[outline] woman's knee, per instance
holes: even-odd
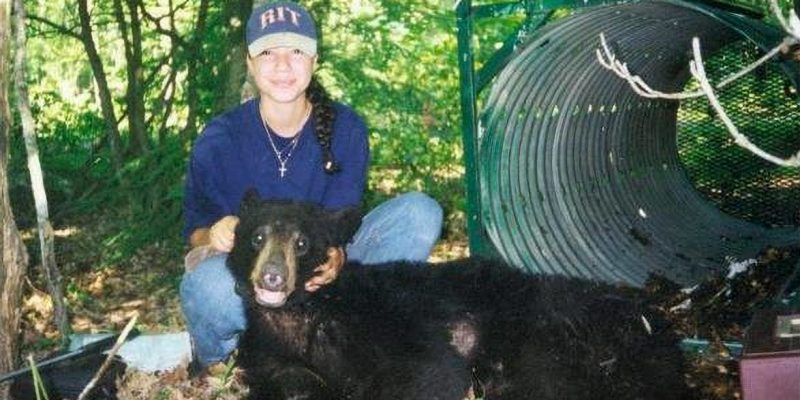
[[[180,285],[180,296],[186,313],[191,313],[195,307],[207,312],[210,307],[218,307],[227,308],[235,305],[236,301],[241,301],[235,291],[235,280],[225,264],[226,256],[218,255],[209,258],[200,262],[196,268],[189,272],[185,273]]]
[[[431,242],[436,241],[439,237],[443,221],[443,210],[438,202],[426,194],[421,192],[409,192],[398,196],[398,199],[404,203],[405,217],[406,221],[412,230],[429,238]]]
[[[380,205],[366,216],[361,227],[354,237],[353,241],[348,247],[348,258],[368,264],[380,263],[399,260],[422,261],[427,259],[433,246],[440,236],[442,224],[442,210],[440,205],[428,195],[418,192],[412,192],[399,195]]]

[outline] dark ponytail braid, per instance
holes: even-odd
[[[324,171],[329,174],[333,174],[339,171],[340,167],[334,158],[331,146],[332,145],[333,127],[336,116],[336,111],[328,94],[322,85],[313,76],[307,90],[306,95],[313,108],[313,116],[315,120],[315,131],[318,142],[322,149],[322,159]]]

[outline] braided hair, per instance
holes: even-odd
[[[321,84],[313,76],[310,83],[306,91],[306,96],[312,106],[313,114],[315,121],[315,131],[318,142],[322,149],[322,161],[324,171],[329,174],[333,174],[341,170],[333,155],[332,148],[333,125],[336,117],[336,111],[330,98],[327,92]]]

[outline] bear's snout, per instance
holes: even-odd
[[[289,291],[286,284],[287,279],[283,269],[266,266],[262,271],[256,280],[254,289],[256,301],[260,304],[269,307],[279,307],[285,303]]]
[[[270,290],[276,291],[284,289],[285,280],[282,274],[270,272],[263,274],[262,283],[265,289]]]
[[[296,272],[292,266],[291,253],[283,241],[276,240],[265,245],[255,263],[256,267],[251,274],[251,281],[254,287],[255,297],[256,302],[267,307],[281,307],[294,290],[296,282]]]

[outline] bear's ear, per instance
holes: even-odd
[[[345,245],[353,236],[361,225],[363,213],[359,207],[349,207],[328,213],[327,217],[331,231],[333,232],[333,240],[335,245]]]
[[[240,204],[239,213],[240,215],[244,214],[244,211],[257,207],[260,204],[261,200],[259,195],[255,188],[251,187],[246,191]]]

